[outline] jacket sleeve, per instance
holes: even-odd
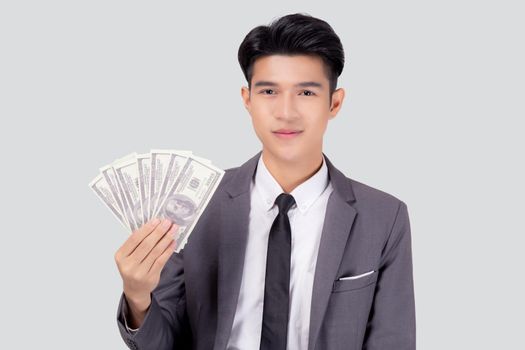
[[[363,348],[367,350],[382,350],[386,349],[407,350],[416,350],[416,326],[411,240],[411,231],[407,205],[402,201],[400,201],[396,216],[390,233],[382,252],[374,299],[367,324]]]
[[[158,350],[171,349],[187,349],[191,341],[186,310],[186,303],[184,279],[183,258],[184,248],[178,253],[173,253],[161,272],[159,284],[151,294],[151,303],[141,327],[137,331],[131,332],[126,328],[126,318],[128,314],[128,306],[123,292],[120,298],[117,313],[117,323],[121,336],[128,347],[133,350],[145,350],[154,349]]]

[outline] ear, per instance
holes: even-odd
[[[345,96],[345,90],[342,88],[337,88],[332,94],[332,102],[330,107],[329,118],[330,119],[332,119],[336,117],[342,106],[343,101]]]
[[[242,88],[241,86],[241,95],[245,108],[249,111],[251,106],[250,95],[250,91],[247,86],[243,86]]]

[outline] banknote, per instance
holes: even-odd
[[[176,247],[175,251],[180,251],[185,245],[190,234],[223,177],[224,171],[207,162],[203,162],[190,155],[180,173],[156,211],[153,215],[160,218],[168,218],[179,226],[178,235],[176,239]]]
[[[130,212],[131,220],[135,225],[134,227],[130,224],[133,229],[136,229],[143,225],[143,218],[139,190],[139,170],[138,170],[136,154],[132,154],[130,157],[113,163],[113,167],[121,190],[121,195],[123,198],[124,206]]]
[[[162,177],[160,188],[156,194],[156,200],[152,207],[153,208],[152,213],[154,216],[157,213],[159,204],[163,202],[166,196],[169,189],[171,188],[178,177],[183,167],[192,153],[191,151],[180,151],[175,150],[165,153],[170,155],[166,158],[160,156],[157,162],[162,165],[159,168],[165,169],[164,174],[160,176]],[[153,155],[162,154],[155,151],[151,152],[153,158]],[[162,163],[163,160],[167,160],[167,163],[163,164]]]
[[[100,168],[101,175],[105,180],[108,186],[108,188],[119,211],[122,215],[123,219],[128,227],[130,228],[130,225],[126,216],[124,212],[124,207],[122,202],[120,193],[118,188],[116,175],[112,166],[111,165],[107,165]]]
[[[181,156],[188,156],[192,154],[192,152],[188,151],[161,150],[155,149],[150,151],[151,163],[150,168],[149,201],[149,205],[148,218],[152,218],[156,210],[156,206],[160,192],[160,191],[169,168],[170,162],[173,159],[172,154],[176,152]]]
[[[143,153],[136,156],[137,161],[137,165],[139,176],[139,191],[141,207],[142,215],[142,222],[146,223],[149,219],[148,210],[149,212],[149,192],[150,174],[151,158],[150,153]]]
[[[129,204],[126,198],[126,188],[120,180],[117,174],[115,167],[130,160],[136,159],[136,153],[131,153],[118,159],[112,163],[101,168],[100,169],[101,173],[107,177],[113,184],[111,187],[112,189],[112,194],[114,195],[115,199],[118,198],[118,202],[120,205],[121,211],[129,226],[132,231],[136,230],[139,226],[134,218],[133,209]]]
[[[194,155],[190,150],[163,150],[155,149],[147,153],[138,154],[134,152],[116,160],[112,163],[100,168],[100,174],[88,183],[97,196],[126,229],[133,231],[139,228],[146,222],[154,217],[167,218],[179,226],[179,234],[176,239],[176,252],[180,251],[186,243],[195,225],[208,204],[223,176],[224,171],[213,165],[211,161],[205,158]]]
[[[125,228],[129,229],[129,226],[124,218],[114,197],[110,188],[110,186],[103,175],[98,175],[94,180],[89,183],[89,187],[93,190],[102,201],[110,210],[119,221]]]

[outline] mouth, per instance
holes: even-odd
[[[284,129],[280,129],[272,132],[277,136],[277,137],[287,139],[293,138],[297,136],[302,133],[302,130]]]

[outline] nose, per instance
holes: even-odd
[[[292,120],[298,118],[298,114],[296,108],[293,94],[289,92],[282,92],[278,97],[274,106],[274,114],[277,119],[284,120]]]

